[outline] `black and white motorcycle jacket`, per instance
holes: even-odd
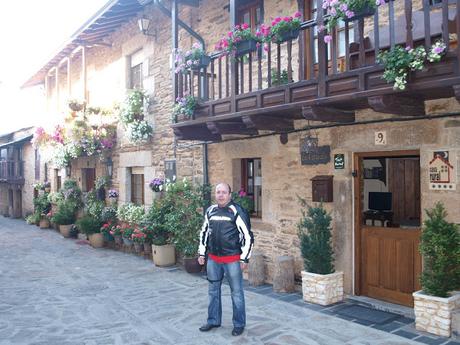
[[[254,242],[253,234],[251,230],[250,219],[246,211],[239,205],[231,201],[226,206],[222,207],[215,205],[210,206],[206,211],[205,218],[200,235],[199,255],[204,256],[208,253],[218,256],[230,256],[240,254],[240,262],[248,262]]]

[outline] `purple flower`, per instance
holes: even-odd
[[[348,10],[345,14],[346,14],[347,18],[351,18],[355,15],[353,11]]]
[[[437,54],[439,54],[443,52],[444,51],[444,47],[440,46],[436,46],[435,48],[434,46],[433,52]]]
[[[331,42],[332,40],[332,36],[330,35],[325,35],[324,38],[324,42],[327,44]]]

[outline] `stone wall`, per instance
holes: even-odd
[[[326,275],[310,273],[311,272],[302,271],[302,289],[303,299],[308,302],[323,305],[328,305],[339,302],[343,300],[343,272],[338,272]]]

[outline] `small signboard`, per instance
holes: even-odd
[[[377,131],[379,132],[375,132],[375,145],[385,145],[387,144],[386,131]]]
[[[165,179],[170,181],[171,182],[175,181],[176,179],[176,160],[165,160],[164,164],[165,174]]]
[[[312,165],[325,164],[330,162],[330,146],[325,146],[309,147],[307,151],[302,144],[301,147],[301,165]]]
[[[432,160],[429,163],[429,168],[430,190],[449,190],[451,191],[456,189],[455,176],[455,170],[453,164],[449,159],[449,151],[434,151]]]
[[[343,154],[334,154],[334,168],[337,169],[344,169],[345,165],[345,155]]]

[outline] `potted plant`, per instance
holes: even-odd
[[[70,237],[70,233],[72,225],[75,221],[76,217],[75,216],[75,205],[71,202],[67,201],[63,201],[59,203],[57,210],[53,215],[51,219],[53,223],[59,224],[59,230],[62,235],[67,238]]]
[[[115,225],[109,230],[110,236],[111,234],[114,238],[116,244],[120,246],[123,244],[122,233],[121,229],[121,225]]]
[[[271,38],[273,42],[278,43],[282,43],[291,40],[295,39],[298,37],[301,24],[301,12],[296,12],[293,16],[277,17],[272,21],[271,34]]]
[[[100,232],[102,233],[104,241],[107,242],[113,242],[114,240],[114,238],[112,234],[112,230],[116,225],[110,222],[110,221],[108,222],[103,224],[101,228],[100,227]]]
[[[34,212],[26,217],[25,219],[28,224],[35,225],[40,222],[40,214],[39,214],[36,212]]]
[[[98,200],[105,200],[105,189],[109,184],[109,178],[105,176],[99,176],[101,177],[97,177],[95,183],[95,187],[96,193]]]
[[[299,198],[302,208],[302,217],[298,225],[298,234],[300,241],[301,252],[304,262],[305,271],[301,271],[302,277],[303,300],[322,305],[329,305],[343,300],[343,272],[335,272],[333,261],[333,251],[331,243],[331,217],[321,205],[316,207],[309,206],[304,199]]]
[[[458,226],[447,221],[447,213],[442,203],[438,202],[432,210],[426,210],[427,218],[424,222],[421,238],[420,249],[423,259],[423,269],[421,277],[422,291],[413,292],[416,329],[447,337],[451,335],[452,312],[460,305],[460,292],[456,291],[460,288],[460,230]]]
[[[197,102],[194,96],[188,94],[184,94],[184,97],[176,97],[176,103],[173,109],[173,122],[177,123],[181,121],[192,119],[197,105]]]
[[[227,33],[227,35],[220,39],[215,46],[216,50],[223,52],[225,54],[231,54],[236,57],[244,55],[249,53],[255,51],[260,43],[257,37],[252,33],[251,29],[247,23],[243,23],[243,24],[235,26],[233,30]]]
[[[86,102],[84,101],[79,100],[75,99],[69,99],[68,101],[68,105],[71,110],[77,112],[83,110],[85,106]]]
[[[133,244],[132,235],[134,231],[134,227],[131,226],[126,224],[121,227],[121,231],[123,243],[125,246],[129,247],[133,246]]]
[[[373,15],[377,6],[385,4],[385,0],[323,0],[322,8],[325,9],[329,16],[325,26],[327,33],[324,38],[325,43],[329,43],[332,39],[332,33],[335,27],[340,20],[345,21],[353,21],[363,17]],[[320,30],[324,28],[320,28]]]
[[[439,62],[446,49],[446,46],[442,40],[438,40],[430,49],[428,54],[423,46],[412,48],[408,46],[404,48],[398,45],[391,49],[380,53],[377,59],[379,63],[383,64],[385,69],[382,78],[389,83],[394,83],[392,87],[396,90],[405,90],[408,79],[412,71],[423,70],[427,61],[432,62]]]
[[[127,132],[127,136],[129,141],[135,144],[142,144],[149,140],[153,133],[153,128],[148,122],[144,120],[144,114],[148,106],[148,96],[141,90],[132,90],[127,96],[121,108],[119,115],[120,122],[122,123]]]
[[[165,181],[161,178],[154,178],[149,182],[149,186],[152,191],[157,195],[159,195],[156,193],[161,193],[163,190]]]
[[[51,190],[51,183],[48,181],[46,181],[45,183],[44,181],[43,188],[45,192],[45,193],[49,193]]]
[[[78,220],[76,224],[81,233],[83,233],[87,235],[89,239],[90,245],[96,248],[104,247],[103,246],[104,241],[103,236],[100,230],[102,225],[101,221],[95,217],[91,215],[87,214]]]
[[[143,252],[144,248],[144,243],[146,239],[146,234],[139,228],[135,228],[131,236],[131,238],[134,243],[135,252],[138,253],[139,253]]]
[[[119,195],[118,191],[114,189],[110,189],[108,192],[108,194],[109,202],[114,205],[117,203],[117,198],[118,200]]]
[[[175,56],[176,69],[175,70],[176,73],[184,73],[189,70],[199,70],[208,66],[211,60],[211,58],[207,55],[203,49],[202,45],[198,43],[194,43],[191,49],[184,52],[184,51],[180,49],[176,49]]]

